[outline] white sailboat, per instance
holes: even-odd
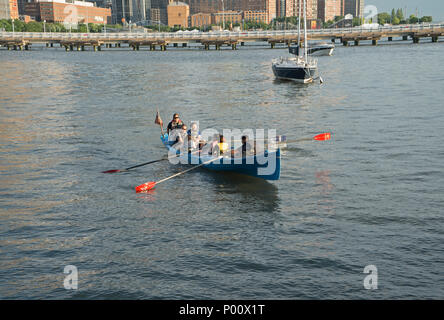
[[[307,51],[308,55],[317,56],[330,56],[332,55],[335,48],[335,45],[331,43],[327,43],[323,42],[322,43],[310,44]]]
[[[304,19],[304,47],[303,54],[301,57],[299,48],[301,31],[300,28],[301,6],[299,6],[298,31],[298,46],[295,48],[289,48],[289,52],[295,55],[297,57],[291,57],[275,59],[272,62],[272,69],[276,78],[281,79],[290,80],[302,83],[310,83],[316,78],[317,72],[317,60],[308,55],[307,36],[306,2],[306,0],[303,1]]]

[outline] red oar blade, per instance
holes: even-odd
[[[145,183],[136,187],[135,189],[137,193],[149,191],[149,190],[153,189],[156,184],[156,182],[149,182]]]
[[[103,173],[116,173],[122,171],[117,169],[115,170],[111,170],[101,172]]]
[[[323,133],[321,134],[320,134],[314,137],[313,139],[319,141],[323,141],[330,140],[331,138],[331,133]]]

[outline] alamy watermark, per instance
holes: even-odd
[[[364,269],[363,273],[368,275],[364,278],[363,283],[365,289],[370,290],[378,289],[378,271],[376,266],[374,265],[366,265]]]
[[[63,13],[65,14],[69,14],[63,19],[63,24],[66,29],[77,29],[79,20],[78,10],[76,6],[74,5],[68,5],[64,8]]]
[[[68,265],[64,267],[64,274],[68,274],[67,275],[64,280],[63,284],[65,289],[70,290],[77,290],[78,288],[78,271],[76,266],[72,265]]]

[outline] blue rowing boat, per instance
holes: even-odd
[[[268,180],[278,180],[280,176],[281,163],[280,150],[278,147],[276,151],[271,151],[265,150],[263,153],[245,157],[246,158],[232,158],[231,155],[226,155],[216,160],[217,157],[210,155],[200,155],[193,153],[181,154],[180,151],[173,148],[168,140],[168,133],[160,137],[162,142],[168,150],[170,154],[178,155],[178,162],[185,164],[190,164],[197,165],[207,163],[202,167],[216,171],[228,171],[235,172]]]

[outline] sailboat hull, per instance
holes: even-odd
[[[312,82],[316,75],[317,68],[311,67],[293,66],[274,64],[272,66],[273,72],[276,78],[284,80],[289,80],[294,81],[300,83],[307,83]]]

